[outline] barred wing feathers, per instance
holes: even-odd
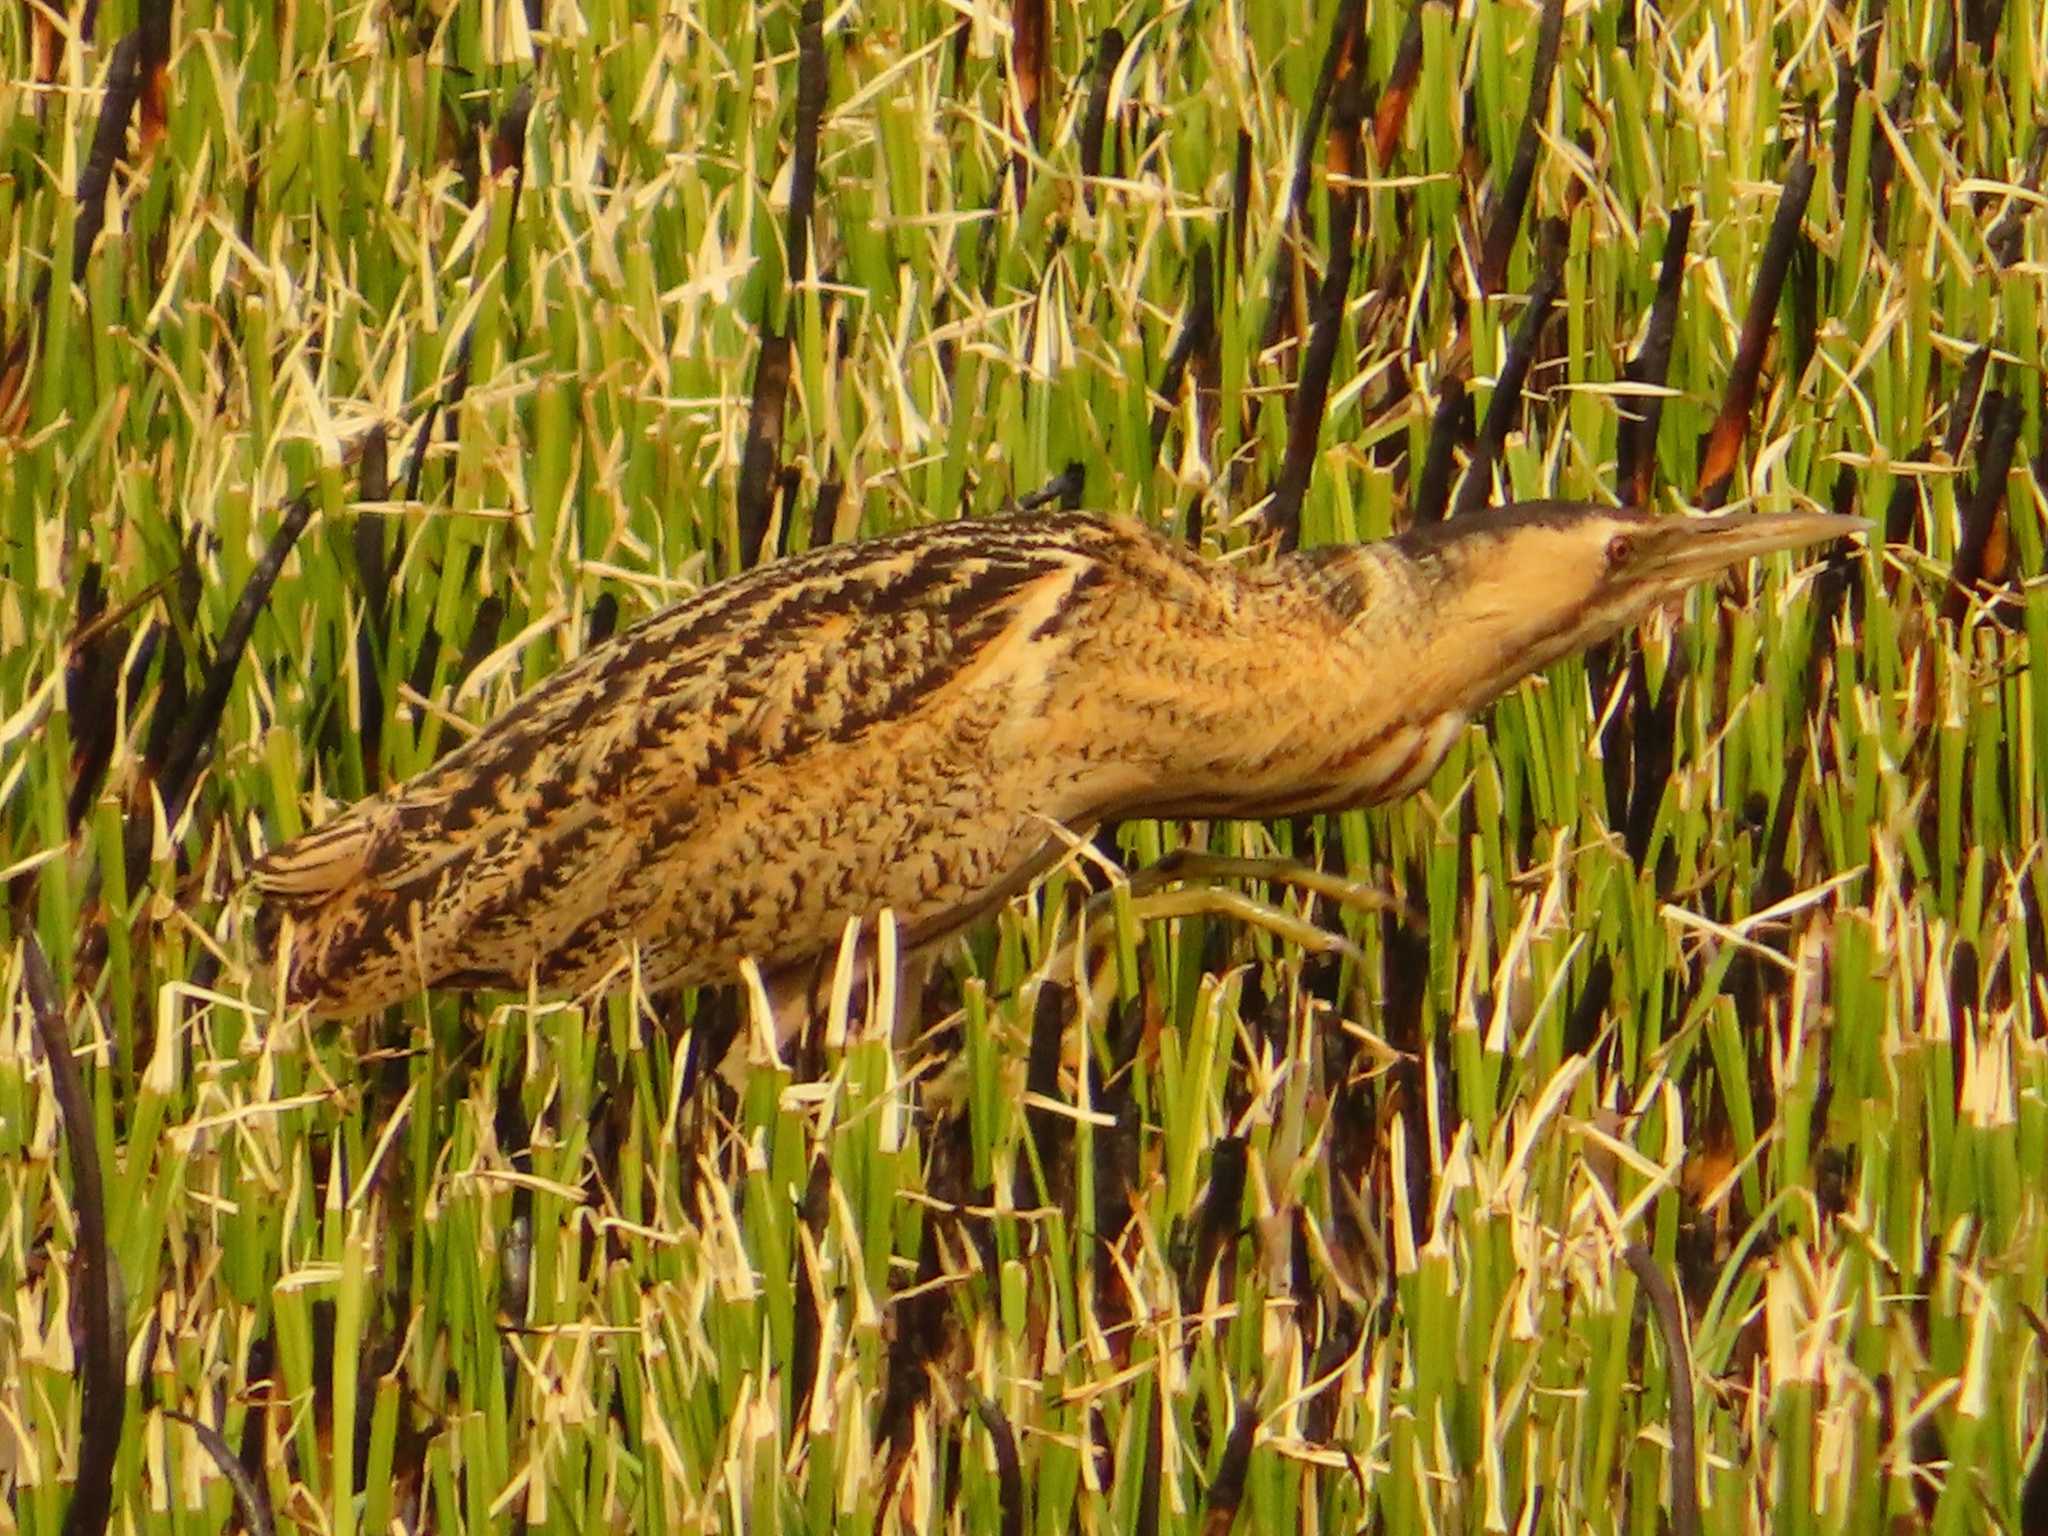
[[[749,572],[656,615],[577,660],[421,775],[267,855],[253,873],[265,901],[262,932],[292,928],[288,999],[321,1013],[360,1014],[432,984],[575,987],[597,980],[635,940],[652,951],[650,981],[675,984],[731,973],[742,954],[832,944],[846,912],[866,906],[888,846],[850,862],[830,847],[811,850],[823,881],[806,931],[776,906],[797,874],[760,867],[772,824],[844,826],[847,815],[874,814],[881,844],[914,831],[898,824],[904,801],[963,788],[956,782],[901,788],[872,782],[883,753],[861,750],[891,732],[891,752],[946,769],[950,728],[1034,708],[1051,663],[1033,652],[1062,645],[1065,618],[1116,553],[1141,536],[1086,518],[951,525],[818,552]],[[911,924],[946,914],[907,912]]]

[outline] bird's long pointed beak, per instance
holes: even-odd
[[[1802,548],[1869,531],[1873,525],[1865,518],[1825,513],[1734,513],[1700,517],[1674,517],[1658,520],[1648,538],[1653,542],[1646,563],[1658,578],[1679,582],[1698,580],[1756,556]]]

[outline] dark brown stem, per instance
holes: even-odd
[[[1672,1528],[1676,1536],[1698,1536],[1700,1525],[1697,1436],[1691,1361],[1678,1300],[1671,1284],[1646,1248],[1637,1243],[1624,1250],[1623,1258],[1645,1290],[1667,1358],[1670,1401]]]
[[[1624,367],[1625,380],[1655,390],[1663,388],[1668,378],[1680,292],[1694,211],[1689,204],[1672,212],[1655,296],[1641,347]],[[1649,505],[1655,480],[1662,397],[1648,394],[1624,399],[1618,435],[1618,477],[1623,505],[1639,508]]]
[[[1563,0],[1546,0],[1540,23],[1528,101],[1510,172],[1491,213],[1482,247],[1478,280],[1484,293],[1495,294],[1503,288],[1515,236],[1521,227],[1541,146],[1541,125],[1547,112],[1562,29]]]
[[[1720,413],[1703,440],[1697,500],[1702,507],[1713,509],[1725,503],[1746,436],[1781,292],[1792,261],[1815,174],[1811,160],[1803,148],[1794,157],[1762,255]]]
[[[39,1041],[47,1063],[72,1166],[77,1247],[72,1285],[83,1335],[80,1356],[81,1408],[75,1491],[62,1528],[64,1536],[96,1536],[107,1528],[112,1502],[113,1475],[125,1416],[125,1320],[117,1303],[118,1286],[107,1236],[107,1216],[98,1142],[89,1100],[69,1041],[55,982],[38,938],[30,930],[22,938],[22,976]]]
[[[786,403],[793,351],[789,337],[770,328],[764,333],[756,370],[746,438],[735,499],[738,547],[736,569],[747,569],[759,564],[765,554],[781,448]]]
[[[1561,288],[1561,274],[1553,264],[1541,273],[1511,340],[1451,513],[1455,517],[1485,507],[1491,494],[1493,470],[1508,431],[1522,411],[1522,395],[1539,336]]]

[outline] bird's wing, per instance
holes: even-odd
[[[413,975],[521,970],[541,957],[514,953],[529,932],[542,945],[578,912],[599,911],[653,819],[765,762],[789,766],[822,744],[849,742],[874,725],[942,704],[941,694],[998,671],[1005,687],[1029,680],[1034,642],[1051,637],[1100,567],[1098,541],[1128,537],[1095,523],[1017,521],[1012,538],[966,537],[949,528],[832,549],[748,573],[649,619],[564,669],[430,769],[264,857],[252,873],[266,900],[265,931],[291,914],[306,958],[292,991],[312,1002],[334,992],[381,947],[410,946]],[[490,960],[463,952],[470,935],[503,937]]]

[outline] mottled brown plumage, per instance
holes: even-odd
[[[1661,600],[1747,556],[1838,536],[1861,525],[1828,516],[1661,518],[1543,502],[1498,510],[1376,544],[1327,548],[1258,563],[1209,562],[1129,521],[1070,515],[962,522],[814,552],[722,582],[586,654],[424,773],[273,852],[255,867],[269,930],[289,934],[288,1000],[322,1014],[360,1014],[431,985],[577,991],[602,981],[636,944],[653,990],[728,979],[749,956],[771,974],[835,950],[848,919],[892,908],[910,946],[942,939],[1005,900],[1099,820],[1140,816],[1257,817],[1359,806],[1407,794],[1424,782],[1474,712],[1529,672],[1611,634]]]

